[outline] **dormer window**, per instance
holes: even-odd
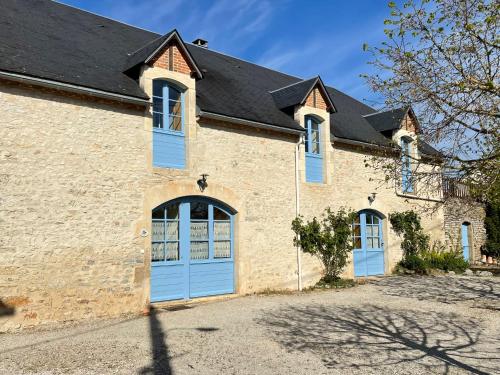
[[[412,166],[412,153],[413,139],[406,137],[401,137],[401,146],[402,152],[401,156],[402,172],[402,193],[413,193],[414,191],[413,173]]]
[[[306,163],[306,182],[312,182],[323,183],[323,162],[321,146],[321,122],[316,117],[310,116],[305,116],[305,125],[306,132],[305,141]]]

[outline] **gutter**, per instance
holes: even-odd
[[[13,81],[35,85],[49,88],[53,88],[75,93],[85,94],[106,99],[116,100],[127,103],[143,105],[148,105],[150,104],[149,100],[137,98],[125,95],[108,92],[102,90],[94,89],[82,86],[65,83],[46,79],[38,78],[20,74],[0,71],[0,78],[4,78]]]
[[[296,202],[296,219],[300,214],[300,178],[299,163],[300,159],[299,157],[300,149],[300,145],[304,143],[304,135],[300,135],[299,140],[295,146],[295,180]],[[297,265],[298,287],[298,291],[302,291],[302,275],[301,254],[301,250],[300,245],[297,245],[296,248]]]
[[[289,129],[274,125],[245,119],[229,116],[219,114],[215,113],[202,111],[199,111],[199,116],[209,119],[229,122],[242,125],[246,125],[258,128],[278,131],[291,134],[299,135],[304,133],[304,130],[294,129]]]
[[[397,151],[397,149],[388,146],[384,146],[370,143],[342,138],[338,138],[334,136],[331,133],[331,143],[337,142],[340,143],[351,145],[364,147],[374,149],[384,149],[392,151]]]

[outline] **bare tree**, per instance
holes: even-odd
[[[443,166],[448,173],[452,173],[462,181],[476,186],[476,190],[492,199],[500,199],[500,91],[499,87],[500,67],[500,49],[499,24],[500,2],[492,0],[407,0],[401,7],[390,1],[390,16],[385,22],[386,40],[379,46],[371,47],[365,44],[363,48],[372,54],[371,64],[378,69],[376,74],[364,76],[373,90],[383,95],[388,108],[412,106],[417,114],[422,137],[439,148],[443,155]]]

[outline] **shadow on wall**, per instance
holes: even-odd
[[[149,322],[152,357],[152,366],[141,369],[138,373],[141,375],[166,375],[173,374],[170,364],[170,357],[166,341],[166,335],[158,318],[159,312],[151,306],[149,317]]]
[[[327,368],[357,370],[368,368],[376,372],[393,372],[397,366],[405,372],[413,365],[418,372],[438,372],[447,373],[452,370],[461,369],[473,374],[487,374],[497,371],[500,366],[500,357],[497,349],[498,343],[495,339],[481,338],[481,331],[478,324],[471,320],[462,320],[455,314],[398,310],[370,305],[360,308],[349,306],[336,306],[313,305],[309,306],[288,306],[281,309],[269,312],[257,322],[266,326],[273,339],[289,350],[311,353],[319,357]]]
[[[0,298],[0,318],[10,316],[14,314],[15,313],[15,309],[13,307],[6,305]]]
[[[414,281],[409,288],[408,276],[403,277],[394,277],[373,281],[373,284],[382,287],[382,293],[392,296],[410,298],[421,300],[432,300],[449,304],[454,304],[470,300],[475,302],[474,307],[491,309],[500,311],[500,278],[487,279],[478,277],[474,278],[448,277],[413,276]]]

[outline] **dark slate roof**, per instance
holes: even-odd
[[[307,96],[310,92],[317,81],[319,77],[317,77],[306,80],[300,81],[276,90],[272,91],[271,94],[278,108],[282,109],[297,105],[303,103]]]
[[[304,103],[309,95],[316,85],[319,85],[325,94],[329,107],[331,113],[335,108],[333,103],[320,77],[318,75],[317,77],[295,83],[276,90],[271,91],[271,94],[276,104],[279,109],[284,109]]]
[[[153,40],[140,48],[134,52],[130,53],[126,61],[123,71],[127,71],[133,68],[138,65],[143,63],[157,50],[165,43],[169,40],[169,38],[177,31],[173,30]]]
[[[0,0],[0,70],[42,78],[139,98],[147,99],[147,95],[143,92],[135,81],[122,72],[128,54],[140,48],[152,40],[158,38],[156,34],[48,0]]]
[[[409,109],[408,107],[403,107],[381,112],[372,113],[364,116],[367,121],[378,131],[380,132],[392,130],[399,129],[401,125],[401,123]]]
[[[420,152],[420,153],[424,154],[428,156],[440,158],[443,157],[443,154],[430,145],[424,141],[419,139],[418,144],[418,148]]]
[[[148,99],[147,95],[141,90],[135,79],[123,72],[136,62],[146,58],[148,54],[166,40],[170,34],[160,35],[62,4],[47,0],[0,0],[0,71],[22,74],[144,99]],[[254,121],[291,129],[302,129],[290,115],[279,109],[271,92],[288,87],[307,85],[308,81],[191,44],[184,44],[196,65],[203,73],[203,79],[196,81],[197,95],[197,104],[202,111]],[[331,114],[331,131],[334,137],[387,146],[392,143],[374,128],[363,116],[375,113],[374,109],[331,87],[325,87],[337,111]]]

